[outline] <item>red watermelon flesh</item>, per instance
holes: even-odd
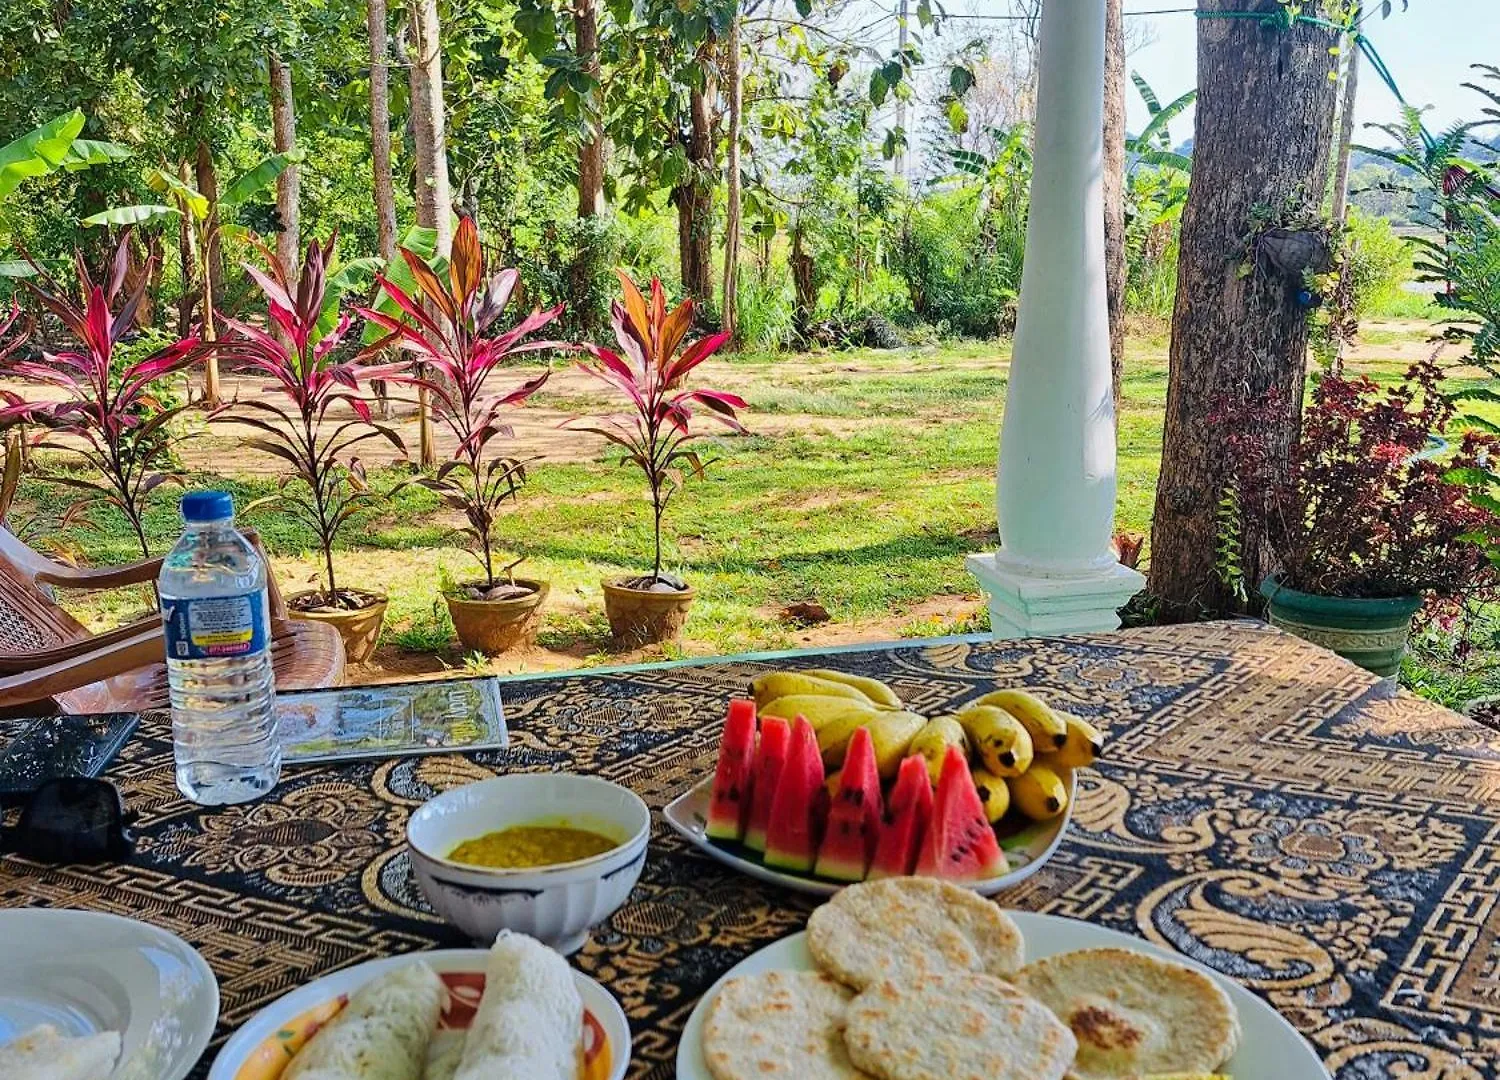
[[[715,774],[707,825],[707,834],[712,839],[738,841],[743,837],[751,806],[756,725],[756,709],[753,701],[735,700],[730,703]]]
[[[880,827],[875,852],[868,875],[871,879],[909,875],[913,872],[921,843],[927,832],[933,805],[932,787],[925,758],[915,754],[904,759],[899,768]]]
[[[767,829],[764,861],[769,866],[809,873],[814,867],[819,841],[819,827],[826,812],[827,795],[824,786],[823,762],[812,727],[804,717],[798,716],[793,729],[789,753],[773,799]]]
[[[754,850],[763,852],[766,847],[766,832],[771,813],[773,798],[781,777],[788,754],[791,736],[791,726],[784,718],[766,717],[761,723],[760,739],[755,761],[750,813],[742,843]]]
[[[1010,869],[987,817],[964,755],[958,747],[949,747],[935,798],[933,818],[923,842],[916,866],[916,873],[961,883],[983,881],[1000,875]]]
[[[866,876],[874,850],[882,815],[881,789],[872,739],[868,727],[862,727],[856,730],[849,744],[837,793],[833,798],[815,869],[817,875],[843,881],[862,881]]]

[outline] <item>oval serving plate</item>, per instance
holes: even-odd
[[[713,779],[709,777],[664,807],[663,816],[672,829],[705,854],[752,877],[771,884],[814,895],[830,896],[849,884],[765,866],[758,853],[737,844],[730,845],[708,839],[706,829]],[[1067,811],[1051,821],[1032,823],[1013,835],[1002,838],[1000,842],[1011,868],[1009,873],[968,886],[983,896],[991,896],[1026,879],[1035,873],[1056,853],[1072,815],[1077,786],[1076,775],[1069,779],[1070,790]]]
[[[1238,1013],[1241,1029],[1239,1049],[1217,1072],[1241,1080],[1327,1080],[1328,1074],[1312,1047],[1279,1013],[1238,983],[1179,954],[1125,934],[1074,919],[1008,910],[1023,935],[1027,962],[1080,949],[1107,947],[1129,949],[1191,967],[1214,979],[1228,993]],[[816,970],[802,931],[759,950],[727,972],[699,1001],[682,1032],[676,1062],[676,1080],[713,1080],[702,1054],[702,1031],[708,1006],[724,982],[733,977],[777,970],[804,971]]]
[[[456,949],[412,954],[372,961],[324,977],[287,994],[260,1011],[229,1039],[215,1060],[206,1080],[277,1080],[299,1049],[325,1024],[334,1018],[360,986],[394,967],[420,959],[427,962],[441,978],[448,992],[438,1024],[438,1032],[468,1030],[483,992],[488,950]],[[630,1062],[631,1038],[625,1015],[615,998],[596,981],[574,969],[572,973],[584,1006],[584,1061],[579,1080],[622,1080]]]
[[[219,992],[215,976],[200,954],[177,936],[145,922],[114,915],[77,910],[30,908],[0,912],[0,1045],[44,1023],[71,1037],[114,1031],[121,1032],[121,1058],[107,1080],[181,1080],[191,1072],[212,1037],[219,1011]]]

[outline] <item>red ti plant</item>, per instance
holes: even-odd
[[[122,363],[115,351],[132,326],[150,276],[149,263],[135,287],[121,298],[128,265],[128,235],[122,236],[105,279],[95,283],[80,253],[75,258],[81,299],[76,299],[37,263],[31,262],[37,280],[23,279],[22,284],[74,339],[77,348],[42,352],[40,361],[21,358],[19,340],[0,348],[0,373],[62,390],[63,399],[31,403],[8,391],[0,408],[0,428],[27,423],[41,429],[29,438],[30,447],[70,453],[81,459],[97,477],[54,475],[49,480],[87,493],[61,515],[64,523],[101,500],[124,514],[145,556],[151,554],[142,519],[149,494],[163,483],[180,479],[172,469],[170,423],[186,406],[173,404],[158,390],[162,380],[202,359],[203,348],[197,337],[185,337],[139,360]],[[1,336],[15,323],[15,312],[0,328]]]
[[[422,374],[397,378],[427,389],[437,421],[447,427],[457,441],[450,458],[432,476],[416,480],[466,516],[466,533],[485,575],[480,599],[497,587],[494,552],[496,523],[503,502],[515,498],[526,477],[525,460],[491,452],[494,440],[514,434],[501,420],[503,408],[523,402],[546,382],[550,371],[495,394],[488,385],[498,368],[518,355],[562,348],[561,342],[524,339],[556,320],[564,307],[535,310],[512,326],[496,326],[518,284],[519,272],[510,268],[486,278],[478,229],[471,218],[463,218],[456,233],[446,281],[418,255],[403,248],[401,254],[416,281],[415,295],[380,275],[378,284],[402,312],[399,318],[361,307],[358,313],[390,332],[365,351],[370,356],[394,345],[412,353]]]
[[[654,527],[654,558],[652,575],[626,583],[631,587],[648,588],[659,582],[681,589],[684,584],[662,575],[661,522],[670,501],[685,481],[684,466],[702,478],[706,464],[690,445],[704,436],[689,429],[696,405],[704,406],[710,416],[737,432],[744,432],[735,412],[748,404],[735,394],[707,389],[684,389],[687,375],[729,341],[729,333],[716,333],[683,346],[694,321],[695,303],[689,298],[669,313],[661,281],[652,279],[648,299],[626,274],[618,270],[624,297],[612,304],[612,323],[619,351],[592,344],[582,345],[592,360],[579,360],[580,368],[603,382],[631,405],[629,413],[594,417],[578,425],[578,429],[597,433],[625,450],[627,459],[642,471],[651,492]]]
[[[342,312],[333,328],[320,335],[318,324],[325,305],[328,266],[334,252],[335,236],[322,243],[310,243],[295,287],[288,270],[272,252],[260,244],[268,269],[243,265],[268,301],[268,323],[280,336],[240,320],[221,316],[233,334],[216,344],[220,355],[270,375],[273,381],[265,393],[282,395],[282,403],[252,398],[234,401],[218,409],[210,419],[252,428],[260,434],[246,440],[246,445],[286,461],[295,471],[282,480],[278,494],[253,502],[246,509],[275,501],[310,527],[318,538],[326,575],[326,588],[301,600],[304,608],[355,609],[368,606],[369,595],[337,586],[332,550],[342,527],[380,495],[368,486],[364,466],[349,450],[371,438],[385,438],[405,455],[405,444],[392,428],[374,422],[368,401],[361,395],[360,378],[390,378],[400,367],[359,367],[336,352],[351,325],[350,315]],[[354,416],[329,415],[336,406],[345,406]],[[243,415],[235,409],[250,409],[257,415]]]

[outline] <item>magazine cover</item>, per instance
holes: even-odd
[[[364,685],[325,690],[279,691],[275,698],[284,764],[314,763],[374,756],[412,755],[503,748],[508,742],[499,683],[495,677],[471,679]]]

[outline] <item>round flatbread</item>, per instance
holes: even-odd
[[[883,980],[864,990],[849,1007],[845,1039],[852,1062],[882,1080],[1061,1080],[1077,1047],[1073,1035],[1045,1007],[997,977],[975,972],[920,976],[906,981]]]
[[[798,1080],[868,1080],[867,1075],[851,1065],[842,1035],[851,993],[835,979],[818,972],[774,971],[731,979],[722,986],[709,1007],[703,1031],[703,1054],[714,1080],[771,1080],[794,1077]]]
[[[922,975],[974,971],[1005,977],[1019,969],[1023,961],[1023,941],[1016,925],[998,906],[966,888],[931,878],[905,877],[850,885],[812,913],[808,923],[808,946],[819,967],[859,991],[877,980],[888,978],[900,982]]]
[[[1234,1052],[1241,1036],[1237,1013],[1227,993],[1211,978],[1193,969],[1127,949],[1096,948],[1052,956],[1027,965],[1014,979],[1017,986],[1046,1005],[1071,1029],[1079,1044],[1076,1060],[1068,1075],[1076,1080],[1104,1080],[1158,1073],[1205,1074],[1215,1072]]]

